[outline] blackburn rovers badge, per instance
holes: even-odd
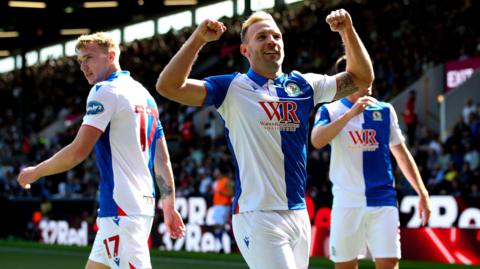
[[[295,97],[301,94],[302,94],[302,92],[297,84],[293,83],[294,82],[290,82],[286,84],[284,89],[288,96],[293,97]]]

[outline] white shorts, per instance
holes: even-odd
[[[127,269],[136,268],[134,269],[152,268],[150,258],[148,243],[149,236],[153,222],[153,217],[149,216],[122,216],[120,217],[107,217],[97,218],[97,224],[99,228],[88,260],[90,260],[107,265],[111,268]]]
[[[311,224],[306,210],[285,210],[281,211],[254,211],[241,213],[233,215],[232,219],[233,231],[237,244],[242,254],[250,269],[263,269],[267,268],[284,269],[307,269],[309,261],[309,253],[311,242]]]
[[[397,207],[386,206],[384,207],[346,208],[333,208],[331,216],[330,241],[329,245],[330,259],[334,262],[347,262],[365,256],[368,248],[373,258],[401,258],[399,223],[399,214]]]

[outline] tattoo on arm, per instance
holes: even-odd
[[[172,186],[167,184],[167,183],[163,177],[158,177],[157,179],[157,183],[159,188],[160,194],[160,199],[163,199],[169,196],[173,193],[173,189]]]
[[[337,92],[335,96],[335,99],[339,99],[349,95],[355,92],[359,89],[355,84],[352,77],[349,73],[346,72],[340,73],[337,78]]]

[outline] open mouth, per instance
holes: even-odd
[[[279,53],[280,52],[272,51],[269,51],[265,52],[265,54],[270,55],[278,55]]]

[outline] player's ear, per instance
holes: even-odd
[[[116,52],[113,50],[109,50],[108,53],[108,58],[109,62],[114,62],[116,57]]]
[[[240,51],[243,56],[247,58],[249,58],[248,50],[246,45],[242,43],[240,46]]]

